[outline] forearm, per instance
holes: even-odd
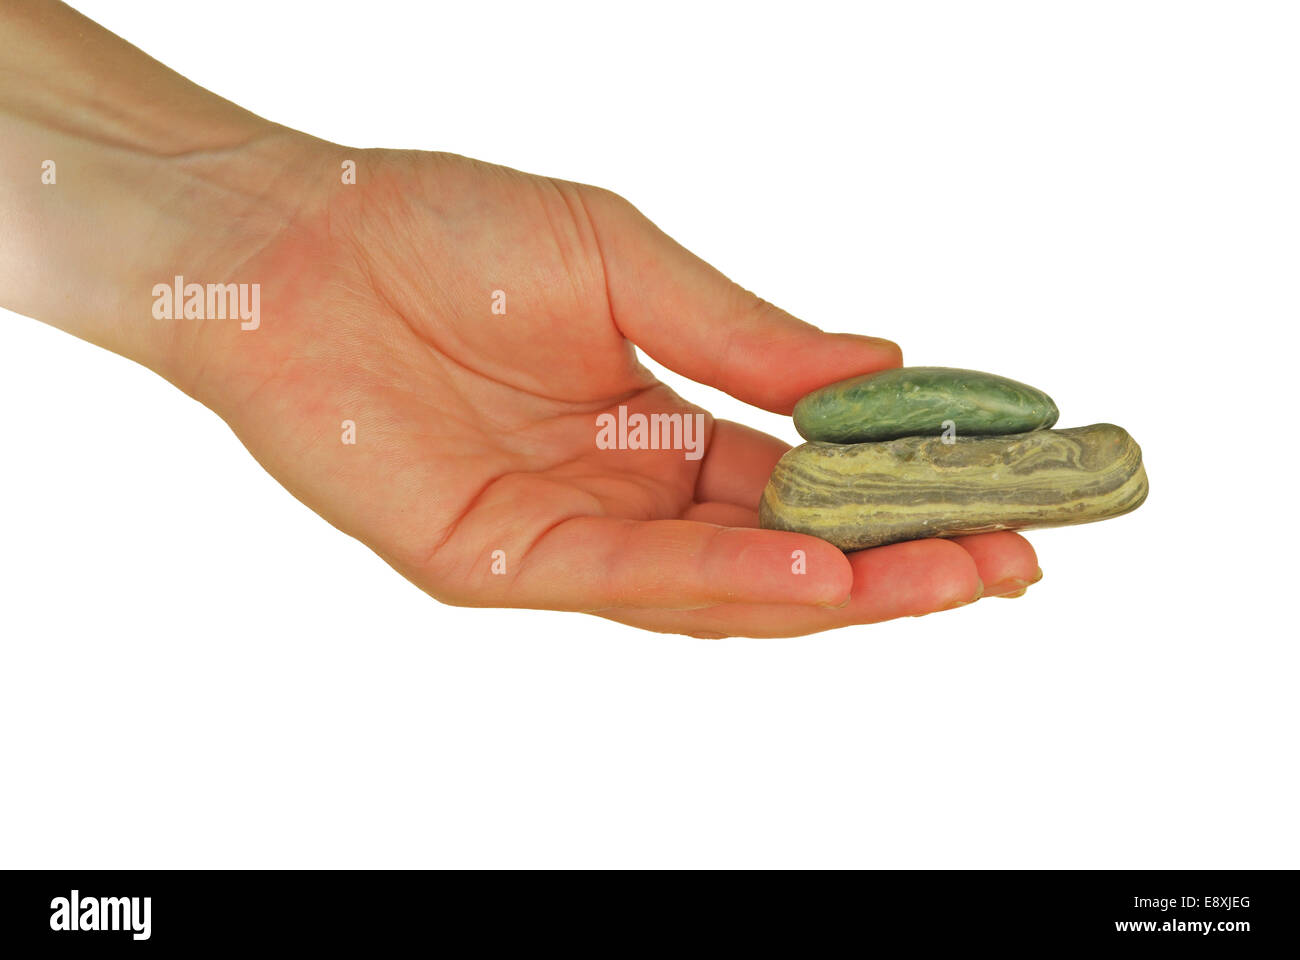
[[[200,88],[62,4],[43,0],[0,6],[0,258],[0,305],[46,322],[136,360],[175,380],[183,376],[176,358],[187,351],[190,331],[180,324],[160,322],[151,313],[153,286],[201,267],[214,275],[193,280],[222,281],[279,226],[293,205],[295,169],[284,158],[307,139],[271,124]]]

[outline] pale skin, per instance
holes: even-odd
[[[700,413],[638,364],[633,345],[670,369],[761,408],[788,415],[800,395],[834,380],[901,364],[901,350],[889,340],[824,332],[757,298],[675,243],[625,200],[607,190],[524,173],[448,154],[345,148],[269,123],[196,86],[61,4],[41,1],[0,7],[0,304],[141,362],[219,414],[272,476],[330,523],[363,542],[419,587],[446,604],[579,610],[647,629],[703,636],[787,636],[949,609],[987,596],[1016,596],[1041,576],[1033,548],[1011,532],[893,545],[847,555],[815,537],[756,529],[758,497],[785,443],[741,425],[708,417],[706,455],[692,462],[679,450],[601,450],[594,443],[601,412]],[[201,283],[260,283],[261,326],[248,332],[235,320],[157,320],[151,314],[153,286],[178,274]],[[494,290],[506,292],[506,317],[491,313]],[[40,182],[46,159],[57,163],[57,183]],[[341,442],[343,420],[356,423],[356,444]],[[356,164],[356,184],[342,184],[342,163]],[[493,551],[504,553],[506,574],[493,573]]]

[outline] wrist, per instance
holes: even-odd
[[[263,329],[263,315],[273,315],[283,299],[283,288],[294,269],[296,225],[321,209],[330,178],[328,145],[284,128],[270,127],[258,137],[228,150],[169,158],[161,175],[170,187],[157,215],[156,244],[147,252],[148,267],[123,287],[120,311],[133,325],[133,346],[148,357],[133,356],[206,404],[219,407],[225,385],[257,374],[240,369],[251,365],[273,334]]]
[[[0,70],[10,78],[0,89],[0,221],[0,306],[29,315],[142,363],[187,389],[201,363],[199,325],[179,311],[172,320],[155,317],[153,289],[178,277],[203,284],[241,282],[235,274],[292,221],[312,190],[324,144],[261,119],[194,85],[60,3],[5,5],[0,12]]]
[[[299,214],[320,178],[320,143],[265,122],[238,143],[171,154],[155,154],[149,145],[103,144],[8,116],[0,119],[7,141],[0,209],[9,228],[0,242],[0,305],[49,323],[145,365],[188,390],[206,322],[195,323],[179,303],[161,310],[153,291],[162,283],[225,284],[247,282],[236,274]]]

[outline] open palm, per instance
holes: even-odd
[[[294,494],[340,529],[365,542],[419,587],[450,604],[583,610],[646,628],[703,635],[787,635],[944,609],[989,593],[1014,593],[1038,576],[1032,547],[1014,533],[898,544],[848,556],[816,537],[755,529],[763,483],[787,445],[743,426],[705,416],[704,456],[690,460],[682,449],[602,449],[596,444],[598,414],[702,414],[638,364],[633,343],[673,370],[768,410],[787,414],[801,394],[828,382],[902,362],[897,346],[874,338],[823,333],[756,298],[677,245],[622,199],[603,190],[526,174],[446,154],[355,150],[358,183],[316,191],[227,278],[262,282],[261,328],[247,332],[226,321],[205,321],[202,351],[213,359],[191,389],[228,421],[255,456]],[[344,443],[344,421],[355,423],[355,443]],[[324,145],[321,164],[338,165]]]

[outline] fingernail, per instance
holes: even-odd
[[[1012,595],[1018,596],[1024,593],[1027,588],[1033,581],[1016,578],[1012,578],[1000,582],[990,589],[987,595],[991,597],[1004,597]]]
[[[1035,574],[1031,579],[1011,578],[1000,582],[988,590],[987,595],[991,597],[998,597],[1011,598],[1023,595],[1027,587],[1040,581],[1043,577],[1043,572],[1041,568],[1036,568]]]
[[[1017,591],[1010,593],[1000,594],[996,595],[998,598],[1011,599],[1022,597],[1027,593],[1027,586]]]
[[[944,610],[951,610],[960,607],[972,604],[984,596],[984,587],[981,581],[978,586],[976,594],[968,600],[957,600],[942,608]]]
[[[884,338],[858,334],[853,336],[859,339],[866,342],[879,349],[895,353],[901,358],[902,354],[901,347],[894,341]]]

